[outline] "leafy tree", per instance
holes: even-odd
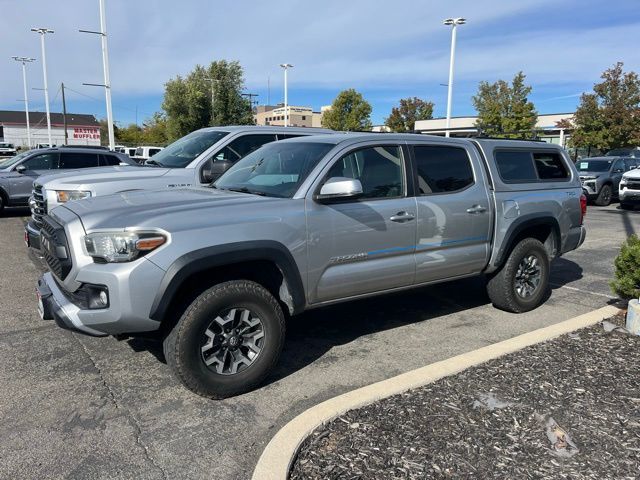
[[[162,106],[166,114],[168,139],[176,139],[200,128],[217,125],[246,124],[254,124],[251,104],[240,94],[244,88],[244,72],[238,61],[231,61],[221,60],[212,62],[208,68],[198,65],[185,77],[178,76],[165,84],[165,93]]]
[[[393,107],[390,116],[386,119],[385,124],[392,132],[404,133],[405,132],[413,132],[415,129],[415,122],[418,120],[425,120],[433,118],[433,113],[434,103],[422,100],[416,97],[411,98],[401,99],[399,107]]]
[[[322,125],[327,128],[340,131],[355,131],[370,130],[372,126],[370,118],[372,107],[355,89],[350,89],[340,92],[332,104],[330,109],[323,114],[322,121]]]
[[[580,148],[595,147],[604,151],[616,148],[640,145],[640,79],[635,72],[623,73],[623,63],[619,62],[601,75],[602,82],[594,85],[594,92],[583,94],[574,118],[575,129],[570,140],[572,146]],[[572,126],[568,121],[558,126],[566,128]]]
[[[478,113],[476,125],[483,133],[492,136],[508,138],[524,137],[529,132],[533,132],[537,119],[537,113],[533,104],[527,99],[532,90],[531,86],[525,84],[525,75],[520,71],[514,78],[511,84],[503,80],[499,80],[495,83],[481,82],[479,86],[477,95],[471,98]]]

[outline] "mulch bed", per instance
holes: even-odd
[[[350,412],[319,428],[303,444],[291,470],[290,480],[343,479],[503,478],[508,479],[640,479],[640,338],[614,326],[624,324],[623,317],[614,317],[608,321],[517,352],[417,389]]]

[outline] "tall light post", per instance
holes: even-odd
[[[466,18],[448,18],[443,21],[444,25],[451,26],[452,28],[450,60],[447,105],[446,124],[446,137],[450,137],[450,127],[452,103],[453,86],[454,64],[455,58],[456,38],[457,26],[466,24]]]
[[[42,60],[44,83],[45,105],[46,112],[47,126],[48,140],[49,146],[53,146],[51,130],[51,125],[49,105],[48,85],[47,78],[46,56],[45,47],[45,35],[47,34],[54,33],[54,31],[50,29],[44,28],[31,28],[31,31],[35,32],[40,34],[41,44],[41,48]]]
[[[293,67],[293,64],[284,63],[279,65],[284,69],[284,100],[285,118],[285,122],[284,126],[287,127],[289,126],[288,101],[288,69]]]
[[[109,142],[109,148],[114,151],[115,147],[115,139],[113,121],[110,75],[108,53],[105,7],[104,0],[99,0],[100,20],[100,32],[83,30],[79,32],[101,35],[101,39],[103,63],[104,85],[84,83],[83,85],[96,86],[101,86],[105,88],[105,94],[107,118]]]
[[[24,97],[25,111],[26,119],[27,137],[28,147],[31,148],[30,120],[29,119],[28,94],[27,84],[26,69],[26,64],[35,61],[35,58],[14,56],[12,57],[16,62],[21,62],[22,66],[23,81]]]

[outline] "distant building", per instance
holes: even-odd
[[[287,106],[289,120],[289,126],[302,127],[321,127],[321,121],[322,113],[313,111],[312,107],[290,106]],[[257,125],[261,125],[284,126],[285,122],[285,109],[283,105],[274,106],[264,105],[258,105],[254,117]]]
[[[540,139],[550,143],[557,144],[565,147],[567,139],[570,137],[572,130],[558,128],[557,123],[562,120],[573,121],[574,113],[560,113],[556,114],[539,114],[535,128],[538,132]],[[457,137],[464,137],[477,136],[479,132],[475,124],[478,117],[474,116],[465,116],[463,117],[452,117],[450,125],[450,136]],[[417,121],[414,128],[420,133],[444,136],[446,131],[446,118],[438,118],[434,119]]]
[[[67,144],[72,145],[100,146],[100,124],[94,115],[86,114],[66,113],[67,133],[68,137]],[[0,110],[0,141],[11,143],[24,147],[28,146],[28,141],[25,112],[19,111]],[[29,112],[31,135],[31,147],[39,144],[48,143],[46,112]],[[54,145],[61,145],[65,143],[63,113],[50,113],[52,141]]]

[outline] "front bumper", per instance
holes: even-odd
[[[55,320],[56,324],[62,328],[92,336],[106,336],[107,334],[86,326],[82,322],[79,317],[79,308],[66,298],[54,280],[51,273],[45,273],[42,278],[38,281],[37,292],[40,314],[43,320]]]
[[[25,242],[27,246],[39,251],[40,249],[40,230],[33,222],[33,220],[30,220],[25,227]]]
[[[598,186],[596,182],[592,180],[591,181],[587,180],[588,181],[582,181],[582,186],[584,194],[589,198],[597,197],[599,190]]]
[[[621,203],[634,204],[640,204],[640,190],[632,190],[628,188],[619,190],[619,199]]]

